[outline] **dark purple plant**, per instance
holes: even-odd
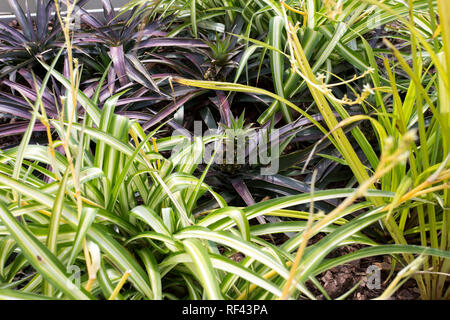
[[[163,38],[168,34],[165,30],[167,19],[147,21],[144,11],[138,13],[134,10],[127,12],[115,12],[110,0],[102,0],[103,10],[103,17],[96,16],[81,8],[80,13],[81,21],[90,28],[75,33],[74,44],[85,49],[91,58],[85,57],[87,63],[97,67],[98,72],[103,73],[105,67],[112,60],[112,65],[109,70],[108,87],[111,92],[115,92],[116,82],[122,87],[129,85],[131,81],[139,84],[160,95],[168,97],[165,93],[161,91],[155,82],[151,73],[140,60],[140,52],[147,49],[164,46],[182,46],[195,44],[205,45],[196,39],[171,39]],[[103,65],[99,64],[98,60],[103,60]]]
[[[17,70],[26,67],[30,67],[36,64],[38,58],[47,61],[53,58],[64,43],[61,36],[61,26],[55,12],[55,4],[54,0],[36,0],[37,8],[35,16],[31,14],[27,1],[25,1],[25,10],[20,6],[17,0],[8,0],[9,4],[15,15],[18,25],[15,26],[0,22],[0,78],[7,76],[13,80]],[[87,0],[77,1],[77,6],[81,7],[85,4]]]
[[[22,134],[26,130],[33,111],[33,106],[36,102],[38,94],[42,82],[39,76],[34,74],[30,69],[21,69],[17,71],[17,78],[15,82],[8,79],[3,79],[0,83],[6,89],[0,91],[0,114],[5,118],[15,119],[9,123],[0,126],[0,137]],[[41,99],[42,105],[48,118],[57,118],[63,108],[61,98],[65,93],[65,89],[52,79],[45,88]],[[88,87],[82,91],[86,96],[91,98],[95,92]],[[44,131],[45,127],[39,122],[34,126],[34,131]]]

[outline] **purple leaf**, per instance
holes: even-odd
[[[113,95],[115,90],[115,83],[116,79],[115,72],[114,68],[112,68],[110,67],[108,71],[108,88],[110,95]]]
[[[240,180],[233,180],[231,181],[232,185],[236,191],[244,201],[248,207],[256,203],[252,195],[247,186],[243,180],[239,179]],[[263,216],[259,216],[256,218],[260,224],[265,224],[266,222]]]
[[[216,91],[216,94],[218,99],[213,99],[214,104],[216,105],[220,113],[221,117],[221,122],[227,125],[227,127],[231,127],[232,121],[231,123],[232,115],[227,97],[222,91]]]
[[[129,118],[138,120],[143,121],[147,121],[151,120],[154,116],[147,113],[140,112],[134,111],[124,111],[122,112],[117,112],[117,114],[123,115]],[[171,120],[166,123],[175,130],[182,132],[183,132],[187,129],[185,129],[177,123]],[[149,111],[155,114],[157,113],[151,110]]]
[[[147,70],[139,60],[139,59],[134,56],[128,53],[126,56],[127,59],[126,64],[126,69],[130,77],[134,80],[138,82],[142,85],[155,91],[161,94],[159,89]]]
[[[11,39],[15,40],[19,40],[24,44],[26,44],[27,43],[27,39],[23,36],[23,34],[16,30],[16,29],[9,26],[2,22],[0,22],[0,30],[3,30],[10,33],[14,38]]]
[[[237,192],[241,197],[243,199],[247,206],[250,206],[256,203],[246,184],[245,184],[243,180],[239,179],[240,180],[232,180],[232,185]]]
[[[102,0],[103,10],[105,18],[110,22],[112,22],[114,18],[114,10],[110,1],[111,0]]]
[[[307,193],[311,191],[311,187],[304,182],[288,177],[281,175],[277,174],[275,175],[257,175],[252,177],[252,180],[259,180],[264,181],[269,183],[297,191],[300,193]],[[323,200],[335,206],[337,205],[337,201],[333,199],[328,200]],[[319,190],[317,187],[314,189]]]
[[[192,93],[185,96],[179,100],[177,100],[173,102],[165,107],[160,111],[149,121],[142,126],[143,129],[146,130],[150,128],[156,124],[160,122],[173,113],[188,101],[194,97],[199,94],[200,90],[196,92]]]
[[[205,48],[209,47],[203,41],[194,39],[176,38],[153,38],[144,41],[137,45],[137,48],[142,49],[142,48],[163,47],[184,47]]]
[[[27,39],[30,40],[32,39],[32,35],[31,32],[33,31],[33,27],[29,25],[26,17],[21,7],[16,0],[8,0],[9,3],[12,10],[14,11],[15,17],[21,26],[24,33]]]
[[[80,11],[80,15],[81,21],[82,21],[87,24],[94,28],[100,28],[102,27],[102,23],[97,20],[93,15],[89,14],[86,10],[82,9]]]
[[[123,45],[121,45],[117,47],[110,47],[110,52],[113,63],[114,69],[118,77],[120,85],[124,86],[129,82],[128,79],[126,72],[125,56],[124,54]]]
[[[19,135],[23,134],[27,129],[29,125],[29,121],[21,121],[19,122],[0,125],[0,137]],[[46,127],[41,123],[36,123],[34,127],[33,126],[33,131],[37,131],[41,132],[46,130]]]

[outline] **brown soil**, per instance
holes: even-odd
[[[383,293],[390,281],[387,281],[392,267],[392,260],[390,256],[377,256],[353,261],[326,271],[316,277],[330,297],[334,299],[340,297],[350,290],[361,281],[361,282],[355,291],[345,298],[348,300],[367,300],[377,298]],[[410,279],[388,299],[390,300],[417,300],[421,298],[415,281]],[[373,265],[377,266],[381,271],[381,284],[379,289],[370,289],[367,284],[369,274],[368,268]],[[348,254],[362,248],[362,245],[352,245],[339,248],[326,257],[331,258]],[[318,299],[325,299],[324,295],[316,288],[311,284],[307,284]],[[396,272],[402,268],[397,264]],[[389,280],[391,280],[395,277],[394,273]]]

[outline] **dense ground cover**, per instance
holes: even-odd
[[[103,13],[95,14],[82,9],[87,1],[38,0],[37,15],[9,0],[17,20],[0,24],[0,109],[2,113],[0,167],[0,298],[13,299],[288,299],[403,298],[397,291],[407,282],[410,298],[449,299],[450,245],[449,161],[450,125],[450,16],[450,4],[445,0],[248,1],[238,0],[133,0],[117,12],[108,0],[103,0]],[[377,270],[384,276],[377,287]]]

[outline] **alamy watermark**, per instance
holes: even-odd
[[[81,7],[75,4],[71,9],[70,7],[70,15],[68,18],[69,11],[65,4],[66,3],[62,3],[63,6],[65,11],[61,12],[62,20],[63,18],[64,23],[67,23],[69,30],[72,31],[80,30],[81,29],[82,15],[85,13]]]
[[[82,287],[81,286],[81,268],[76,265],[71,265],[67,267],[67,272],[70,276],[68,277],[66,286],[69,288],[75,286],[78,288]]]
[[[371,290],[380,289],[381,289],[381,270],[378,266],[374,265],[372,265],[368,267],[366,271],[367,277],[366,287]]]
[[[265,128],[255,129],[231,129],[227,128],[209,129],[203,133],[202,121],[194,121],[194,137],[200,137],[207,141],[209,137],[217,137],[210,142],[205,144],[204,152],[202,157],[198,157],[194,160],[196,164],[207,164],[211,162],[218,165],[228,165],[255,166],[259,168],[262,175],[273,175],[278,173],[279,167],[280,145],[280,133],[278,129],[270,129]],[[186,140],[180,142],[173,150],[173,155],[185,149],[185,142],[190,143],[192,138],[190,133],[183,129],[173,131],[172,136],[185,136]]]

